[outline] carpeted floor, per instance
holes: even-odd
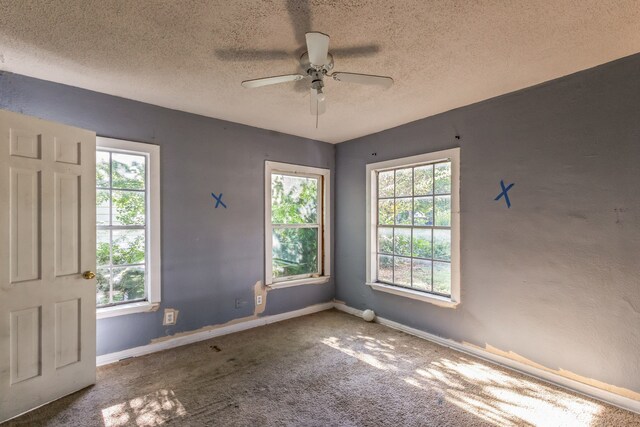
[[[41,408],[10,422],[5,426],[30,425],[100,426],[149,425],[212,426],[475,426],[483,425],[608,426],[640,425],[640,416],[532,379],[418,338],[335,311],[328,311],[125,361],[99,368],[96,385]]]

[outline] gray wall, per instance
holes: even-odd
[[[9,110],[92,130],[103,136],[157,144],[161,146],[162,252],[162,303],[159,312],[129,315],[97,321],[98,355],[147,344],[151,339],[252,315],[254,310],[253,286],[264,274],[264,161],[272,160],[334,169],[335,149],[333,145],[167,109],[80,89],[8,73],[0,73],[0,108]],[[265,315],[284,312],[331,300],[334,294],[334,283],[323,285],[312,285],[269,291]],[[177,326],[162,327],[162,311],[166,306],[180,310]],[[210,192],[221,193],[228,209],[214,209],[215,203]],[[238,309],[234,308],[236,297],[246,302]]]
[[[381,316],[447,338],[511,352],[552,369],[565,369],[579,375],[640,392],[640,54],[548,83],[338,145],[336,155],[336,260],[336,298],[356,308],[372,308]],[[449,148],[461,146],[461,304],[454,310],[379,292],[365,286],[365,164]],[[515,185],[510,192],[512,207],[508,210],[503,200],[496,202],[501,178]]]
[[[640,60],[639,54],[549,83],[338,145],[336,149],[330,145],[180,112],[12,74],[0,72],[0,107],[96,131],[100,135],[162,145],[163,306],[181,310],[176,327],[162,327],[161,312],[125,316],[98,321],[98,355],[148,343],[151,339],[253,314],[253,283],[263,278],[263,169],[265,159],[332,168],[336,158],[335,191],[335,265],[337,284],[305,286],[269,292],[266,314],[289,311],[336,297],[357,308],[371,307],[381,316],[448,338],[512,352],[552,369],[565,369],[582,376],[640,392]],[[373,291],[365,285],[365,164],[459,146],[461,150],[462,304],[455,310]],[[499,192],[499,179],[514,183],[511,209],[493,199]],[[229,210],[215,210],[211,192],[223,192]],[[236,310],[236,297],[248,302]]]

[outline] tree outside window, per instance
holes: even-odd
[[[147,184],[146,180],[147,160],[146,155],[105,150],[97,150],[96,157],[97,242],[97,282],[96,299],[98,307],[113,305],[146,299],[147,241],[146,231],[147,211]]]

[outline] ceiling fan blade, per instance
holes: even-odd
[[[393,79],[389,77],[353,73],[339,72],[334,72],[331,76],[338,81],[353,83],[375,85],[387,88],[391,87],[393,84]]]
[[[308,53],[309,61],[312,65],[319,66],[325,65],[328,61],[327,58],[328,54],[329,40],[329,36],[319,32],[309,32],[305,34]]]
[[[250,80],[242,81],[241,85],[246,88],[254,88],[269,85],[300,80],[304,78],[304,76],[299,74],[289,74],[291,75],[286,75],[269,77]]]
[[[324,93],[318,94],[317,90],[312,88],[310,91],[311,97],[310,95],[310,99],[311,115],[320,115],[326,112],[326,102]]]

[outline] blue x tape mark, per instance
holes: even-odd
[[[500,184],[502,191],[494,200],[498,200],[502,197],[504,196],[507,206],[509,209],[511,205],[509,197],[507,193],[514,185],[514,183],[509,184],[505,189],[505,186],[503,180],[502,181],[501,179]]]
[[[225,208],[227,208],[226,204],[221,200],[223,195],[221,192],[219,196],[218,195],[217,197],[215,193],[211,193],[211,194],[216,201],[215,209],[216,207],[217,209],[219,205],[221,205]]]

